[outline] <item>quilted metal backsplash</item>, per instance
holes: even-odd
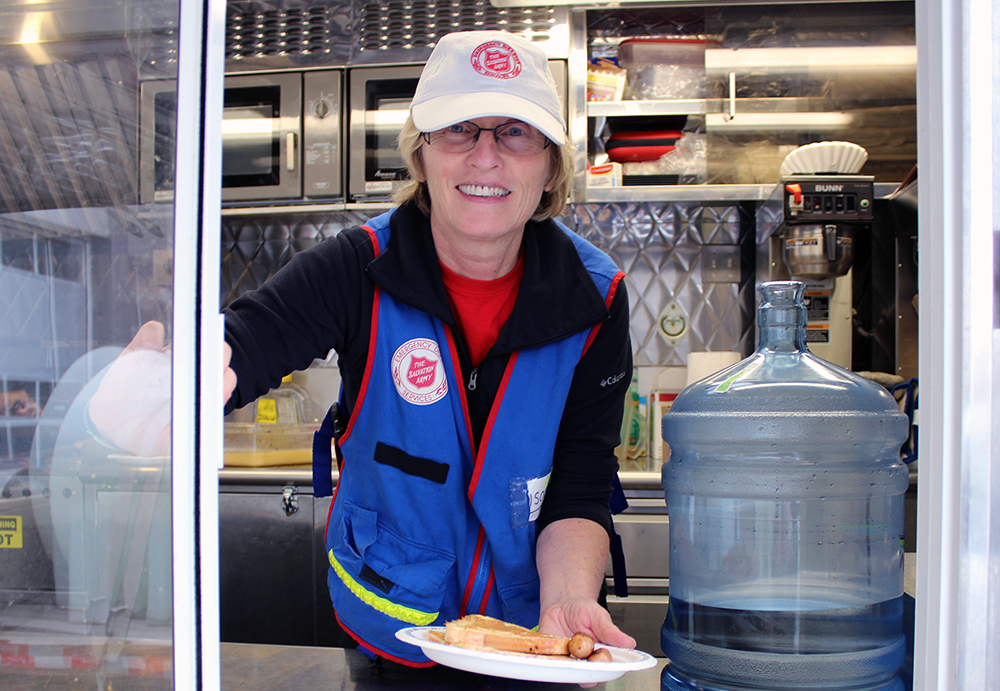
[[[753,257],[751,217],[741,206],[659,202],[628,204],[580,204],[571,206],[569,224],[582,236],[609,254],[625,272],[630,299],[631,333],[636,366],[684,366],[689,352],[733,350],[747,354],[753,343],[753,274],[749,257]],[[714,245],[732,249],[740,259],[736,269],[737,281],[704,280],[705,257]],[[679,305],[689,324],[688,333],[676,343],[668,343],[659,330],[659,314],[670,302]]]
[[[328,237],[334,236],[343,229],[364,223],[376,214],[347,211],[343,212],[315,213],[296,215],[268,215],[237,217],[224,217],[221,230],[222,243],[221,280],[221,306],[225,307],[237,297],[260,286],[267,278],[287,263],[295,253],[306,249]]]
[[[631,311],[631,333],[636,365],[670,366],[686,364],[688,352],[704,350],[735,350],[747,355],[753,343],[753,218],[742,206],[663,202],[634,204],[581,204],[571,206],[562,221],[610,255],[625,272]],[[360,212],[339,212],[318,214],[224,217],[222,231],[222,306],[259,285],[298,252],[350,226],[362,223],[371,216]],[[739,281],[703,280],[703,266],[707,247],[735,248],[740,258]],[[659,314],[668,303],[679,304],[691,325],[685,337],[672,346],[658,333]]]

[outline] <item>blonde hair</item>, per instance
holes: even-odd
[[[407,117],[398,139],[398,148],[407,167],[410,179],[393,194],[393,202],[400,204],[413,200],[425,214],[430,215],[431,201],[426,183],[421,151],[424,141],[422,134],[414,125],[411,117]],[[531,220],[539,221],[559,216],[565,207],[572,179],[574,149],[568,142],[560,146],[551,142],[546,150],[550,152],[550,181],[553,188],[543,192],[539,204]]]

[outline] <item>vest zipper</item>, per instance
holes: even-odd
[[[476,388],[477,382],[478,368],[473,368],[470,373],[467,389],[473,392]]]
[[[484,602],[490,593],[487,589],[490,583],[489,579],[492,566],[492,554],[488,542],[485,542],[483,547],[478,566],[477,572],[474,579],[474,584],[469,603],[469,613],[485,613]]]

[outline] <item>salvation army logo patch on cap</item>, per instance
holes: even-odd
[[[474,50],[471,56],[471,64],[476,71],[485,76],[501,79],[510,79],[518,76],[522,68],[521,63],[514,49],[506,43],[501,41],[489,41],[481,44]]]
[[[398,347],[391,360],[393,382],[399,395],[405,400],[416,405],[428,405],[441,399],[448,392],[447,381],[438,344],[430,339],[413,339]]]

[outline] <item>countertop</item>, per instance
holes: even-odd
[[[310,465],[286,465],[284,466],[241,467],[227,466],[219,470],[219,486],[279,486],[289,484],[311,489],[312,483],[312,469]],[[643,471],[622,472],[619,476],[624,490],[647,490],[663,492],[660,472]],[[336,484],[339,472],[334,468],[331,475],[334,484]]]
[[[221,643],[221,691],[313,691],[317,689],[344,691],[535,691],[579,688],[575,685],[525,682],[471,674],[439,666],[421,671],[391,664],[379,666],[354,649],[229,643]],[[152,660],[163,673],[168,667],[172,651],[168,645],[145,650],[140,647],[135,650],[123,650],[121,659],[141,662],[138,675],[124,670],[0,667],[0,687],[6,691],[33,691],[42,688],[52,691],[81,691],[103,688],[118,691],[171,691],[170,674],[150,674]],[[900,674],[906,689],[912,688],[912,667],[913,598],[916,588],[914,576],[915,555],[907,554],[904,560],[905,591],[908,597],[904,598],[904,626],[908,639],[908,655]],[[667,661],[658,657],[656,666],[650,669],[627,673],[615,680],[594,687],[611,691],[661,691],[660,676]]]
[[[241,485],[260,486],[271,486],[289,484],[312,488],[312,469],[310,465],[288,465],[286,466],[254,467],[224,467],[219,470],[219,483],[223,486]],[[619,473],[619,477],[624,490],[663,492],[660,471],[629,471]],[[910,490],[915,490],[917,483],[917,470],[912,468],[909,472]],[[339,476],[335,467],[332,471],[332,479],[335,485]]]
[[[520,691],[579,688],[575,685],[527,682],[483,676],[459,671],[440,666],[422,670],[410,669],[391,664],[379,666],[354,649],[223,643],[221,649],[223,691],[255,691],[323,689],[370,691],[495,691],[503,690]],[[656,666],[650,669],[627,673],[616,680],[599,684],[594,688],[615,691],[661,691],[660,676],[667,660],[659,657]],[[908,553],[905,557],[905,590],[911,597],[916,591],[914,575],[915,555]],[[908,659],[901,674],[908,683],[912,667],[912,659]],[[912,636],[912,619],[906,633]],[[912,597],[909,601],[912,610]]]
[[[438,666],[428,669],[411,669],[392,664],[378,666],[356,650],[344,649],[223,643],[222,648],[222,691],[272,691],[277,688],[290,691],[324,689],[371,691],[523,691],[580,688],[576,685],[528,682],[478,675]],[[655,668],[627,673],[616,680],[599,684],[593,688],[617,691],[660,691],[660,672],[667,660],[660,658]]]
[[[427,669],[413,669],[390,663],[378,665],[354,649],[227,643],[221,643],[221,691],[537,691],[581,688],[575,684],[533,683],[479,675],[439,666]],[[76,668],[57,666],[53,668],[0,665],[0,688],[4,691],[95,691],[171,691],[173,687],[170,670],[171,648],[162,644],[144,645],[125,644],[117,659],[106,664]],[[598,685],[594,688],[615,691],[660,691],[659,676],[667,660],[659,658],[655,668],[627,673],[618,679]]]

